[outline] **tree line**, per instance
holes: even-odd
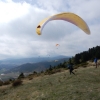
[[[76,56],[70,59],[73,59],[74,64],[79,64],[85,62],[89,60],[93,61],[95,57],[98,59],[100,59],[100,46],[96,46],[96,47],[91,48],[90,47],[88,51],[84,51],[75,55]]]

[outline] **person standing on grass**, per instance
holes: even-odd
[[[73,63],[70,63],[68,66],[68,68],[71,76],[71,72],[72,73],[75,75],[74,71],[73,73],[74,68],[73,67]]]
[[[97,69],[97,63],[98,59],[95,57],[94,61],[96,66]]]

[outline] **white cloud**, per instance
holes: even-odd
[[[29,6],[30,8],[29,4],[28,4],[24,2],[23,4],[19,3],[15,3],[10,0],[11,1],[7,0],[10,2],[0,2],[0,14],[1,12],[0,17],[0,23],[4,23],[5,22],[6,23],[21,17],[27,14],[28,12]]]
[[[54,0],[52,4],[52,0],[34,0],[33,2],[30,0],[23,0],[23,3],[18,0],[0,0],[0,49],[0,59],[4,58],[13,57],[31,57],[36,56],[59,55],[63,55],[74,56],[74,54],[78,53],[93,47],[94,46],[99,45],[100,41],[99,36],[100,38],[99,30],[100,32],[100,12],[99,14],[100,5],[99,7],[100,1],[98,0],[95,1],[91,0],[64,0]],[[43,30],[43,34],[39,37],[36,33],[36,28],[39,22],[43,19],[54,14],[60,13],[61,12],[72,12],[79,15],[81,17],[86,21],[89,26],[91,31],[91,35],[88,35],[84,33],[84,32],[74,25],[68,22],[60,21],[52,21],[47,24]],[[55,44],[60,44],[59,48],[56,48]]]

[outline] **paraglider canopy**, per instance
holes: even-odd
[[[90,34],[90,30],[88,26],[84,20],[80,17],[77,15],[73,13],[67,12],[68,13],[64,12],[66,13],[62,13],[51,16],[47,18],[46,18],[39,23],[36,29],[37,34],[40,35],[41,35],[43,28],[49,21],[56,20],[63,20],[71,23],[75,25],[81,29],[87,34]]]
[[[56,46],[61,46],[58,44],[56,44]]]

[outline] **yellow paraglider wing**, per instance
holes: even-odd
[[[45,23],[47,23],[52,20],[62,20],[67,21],[77,26],[85,32],[85,33],[90,34],[90,30],[88,26],[84,20],[77,15],[73,13],[68,13],[70,12],[66,13],[63,13],[57,14],[53,16],[51,16],[45,19],[40,22],[36,29],[37,34],[40,35],[41,35],[43,27],[47,24]]]

